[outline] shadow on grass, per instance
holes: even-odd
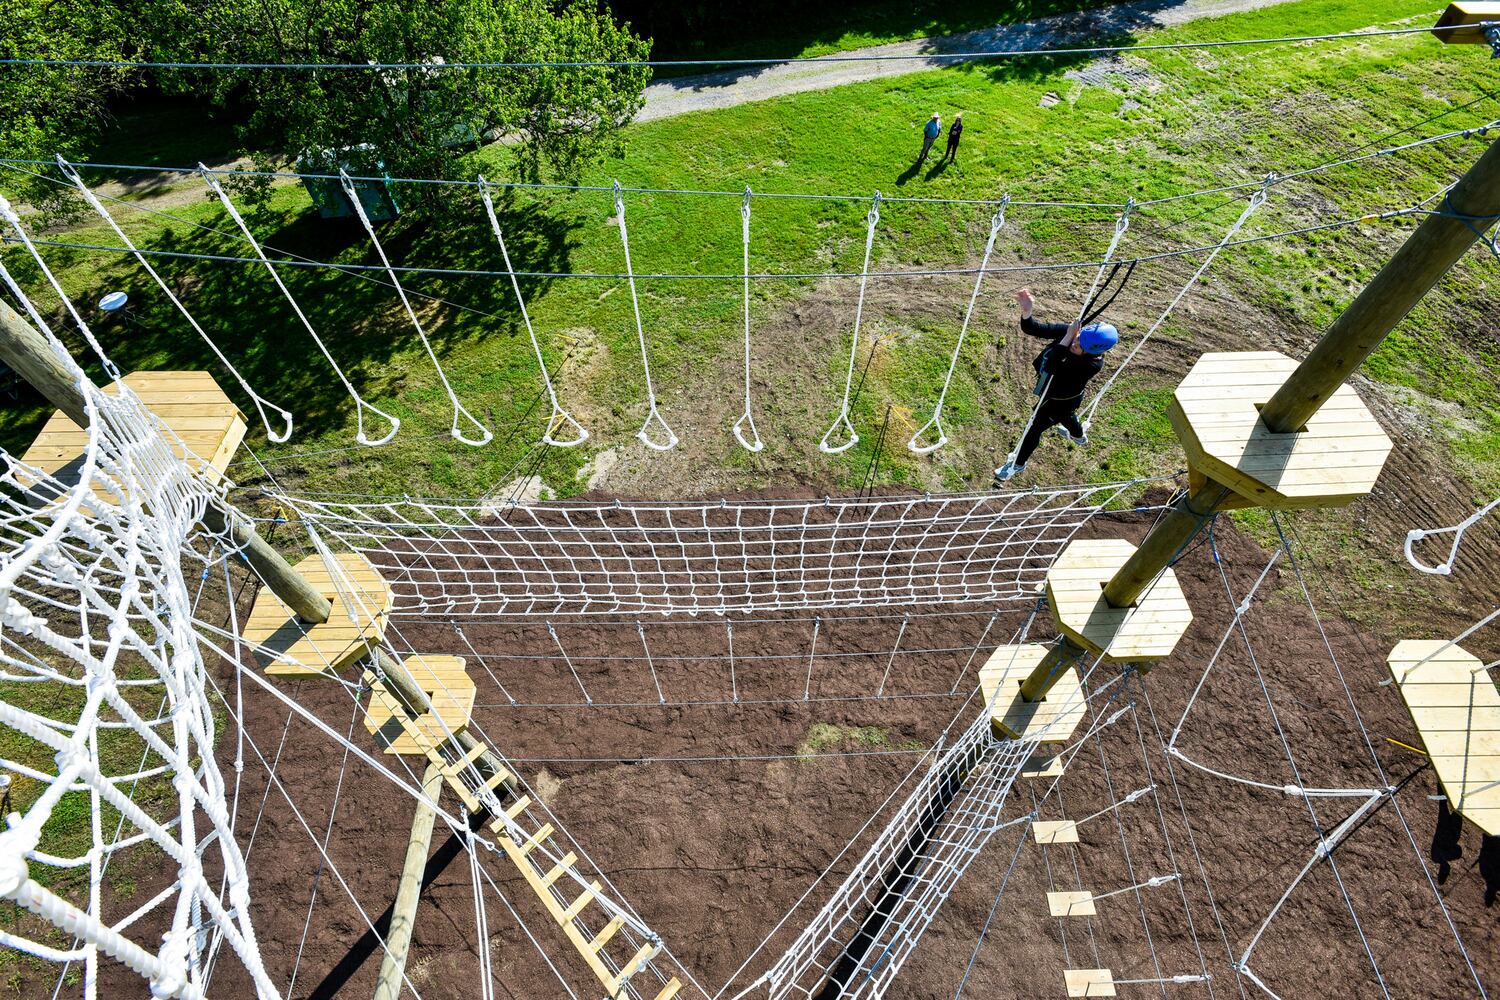
[[[206,332],[263,398],[293,411],[298,439],[353,425],[353,402],[260,263],[154,256],[148,259]],[[383,270],[344,272],[319,267],[281,266],[279,273],[324,343],[361,394],[375,401],[401,396],[409,370],[428,382],[431,369],[409,320]],[[52,268],[86,274],[86,285],[75,298],[120,370],[208,370],[250,418],[253,438],[258,421],[251,403],[219,360],[132,257],[114,254],[100,264],[101,253],[52,249],[46,253]],[[397,272],[439,360],[497,336],[523,336],[515,295],[508,278]],[[378,232],[394,266],[501,271],[505,266],[489,227],[471,216],[444,212],[419,218],[412,212]],[[535,272],[569,272],[579,221],[512,197],[496,204],[514,267]],[[310,208],[278,228],[249,222],[272,258],[296,256],[348,265],[380,264],[358,221],[322,219]],[[243,240],[206,229],[176,229],[138,240],[143,250],[239,257],[254,256]],[[8,420],[0,444],[18,453],[33,439],[49,410],[39,405],[34,419]],[[103,384],[104,372],[67,322],[54,325],[95,380]],[[130,298],[130,317],[102,317],[93,304],[104,291],[125,290]],[[519,282],[528,303],[548,291],[552,279],[522,277]],[[44,284],[38,273],[20,276],[25,288]],[[23,385],[21,407],[40,403]],[[222,216],[205,225],[233,229]]]

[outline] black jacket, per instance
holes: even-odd
[[[1067,323],[1045,323],[1026,316],[1020,320],[1021,331],[1027,336],[1048,340],[1050,344],[1033,360],[1033,366],[1040,375],[1045,358],[1052,377],[1051,385],[1046,392],[1046,399],[1059,402],[1080,399],[1089,380],[1103,369],[1103,356],[1087,354],[1076,355],[1059,343],[1069,330]]]

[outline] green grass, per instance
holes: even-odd
[[[1137,91],[1082,86],[1062,60],[1033,60],[930,72],[631,126],[627,156],[592,173],[589,183],[780,192],[872,192],[900,195],[1113,201],[1150,198],[1312,165],[1411,125],[1417,135],[1486,120],[1500,105],[1491,101],[1424,126],[1418,123],[1500,87],[1500,76],[1479,47],[1445,47],[1421,35],[1329,44],[1140,54],[1131,59],[1151,80]],[[812,447],[837,411],[852,324],[855,283],[773,279],[752,284],[752,336],[759,345],[757,415],[768,451],[748,459],[726,432],[738,411],[739,281],[639,281],[640,307],[664,413],[692,442],[691,463],[725,468],[747,488],[792,478],[838,489],[862,482],[887,405],[894,415],[878,478],[940,489],[980,484],[1025,417],[1029,349],[1012,344],[1010,290],[1026,280],[1042,284],[1048,313],[1075,309],[1090,273],[991,276],[945,404],[950,446],[927,460],[910,455],[904,437],[929,416],[961,319],[970,279],[872,280],[860,361],[878,334],[881,344],[852,412],[864,441],[837,461],[820,457]],[[351,448],[351,405],[261,271],[244,265],[161,260],[161,269],[262,393],[297,410],[299,431],[290,446],[271,447],[255,432],[249,442],[280,482],[293,489],[473,496],[529,468],[543,415],[538,377],[506,282],[490,278],[410,276],[407,287],[477,309],[423,308],[429,332],[460,397],[497,431],[497,444],[474,450],[445,438],[450,412],[444,393],[389,288],[345,275],[286,268],[288,282],[364,392],[405,421],[396,442],[374,451]],[[617,279],[528,279],[524,290],[563,398],[595,433],[587,448],[629,447],[646,411],[628,289]],[[1248,309],[1242,330],[1214,330],[1224,341],[1257,347],[1268,328],[1310,339],[1350,298],[1384,256],[1374,237],[1409,224],[1375,224],[1229,251],[1210,273],[1209,291]],[[1494,431],[1494,344],[1454,339],[1452,317],[1491,317],[1473,258],[1376,353],[1368,373],[1466,407]],[[1433,193],[1474,157],[1476,146],[1452,143],[1342,169],[1281,188],[1247,232],[1260,233],[1412,202]],[[517,193],[503,208],[513,260],[526,271],[616,273],[624,264],[608,194]],[[124,367],[205,367],[230,380],[133,264],[106,253],[48,251],[70,291],[87,303],[120,286],[138,303],[135,328],[102,325],[101,337]],[[638,272],[737,273],[740,268],[738,200],[638,194],[627,201],[633,260]],[[761,201],[753,209],[753,270],[859,270],[867,202]],[[1048,446],[1038,455],[1043,482],[1164,471],[1174,452],[1159,417],[1160,389],[1131,375],[1104,409],[1088,453]],[[971,207],[886,203],[875,242],[874,267],[953,267],[978,259],[989,212]],[[1358,3],[1312,0],[1151,34],[1150,40],[1227,38],[1430,22],[1435,6],[1403,0]],[[1095,258],[1109,238],[1110,211],[1016,208],[999,243],[1000,264]],[[493,270],[500,258],[473,199],[452,215],[407,218],[384,234],[397,263]],[[255,226],[268,242],[323,260],[373,262],[357,226],[315,219],[300,187],[282,187]],[[1123,247],[1137,253],[1215,240],[1241,206],[1231,197],[1142,210]],[[963,109],[969,126],[958,166],[911,171],[919,127],[931,108]],[[238,241],[120,210],[143,245],[194,252],[241,254]],[[1189,262],[1145,265],[1125,301],[1137,336],[1191,268]],[[563,495],[576,492],[585,450],[549,450],[535,469]],[[13,448],[33,435],[43,410],[30,406],[0,414],[0,439]],[[813,323],[793,324],[789,311],[821,296],[837,307]],[[1494,451],[1467,445],[1468,475],[1494,476]],[[173,210],[194,222],[224,228],[222,211],[205,203]],[[504,149],[480,154],[488,175],[504,176]],[[1180,339],[1194,321],[1180,314],[1159,340]],[[231,473],[246,480],[257,472],[247,459]],[[94,227],[68,238],[105,241]]]

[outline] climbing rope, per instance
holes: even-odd
[[[386,271],[391,284],[395,289],[436,371],[440,381],[455,410],[450,432],[454,439],[472,446],[481,446],[490,442],[493,437],[492,432],[468,411],[459,400],[449,381],[403,288],[377,236],[358,194],[353,181],[347,173],[340,169],[339,178],[345,194],[371,241]],[[478,438],[466,437],[461,428],[461,417],[482,433]]]
[[[1460,523],[1452,526],[1429,529],[1414,529],[1408,532],[1404,545],[1405,557],[1412,567],[1423,573],[1434,575],[1450,575],[1464,534],[1467,530],[1493,510],[1500,506],[1500,498],[1496,498]],[[1419,560],[1414,553],[1413,548],[1414,543],[1430,536],[1450,533],[1454,536],[1446,560],[1436,565],[1428,565]]]
[[[122,377],[119,370],[97,341],[91,329],[81,316],[32,242],[8,200],[0,195],[0,217],[10,224],[73,319],[85,340],[100,360],[104,369],[111,380],[118,380]],[[6,279],[16,297],[37,325],[37,329],[48,333],[48,325],[41,321],[29,297],[20,293],[19,286],[12,285],[7,272]]]
[[[1003,197],[999,207],[992,217],[987,241],[982,261],[975,281],[946,376],[930,420],[915,432],[907,443],[908,449],[919,455],[929,454],[946,444],[948,439],[941,423],[941,417],[946,395],[951,383],[997,236],[1004,224],[1006,212],[1010,199],[1008,194]],[[930,445],[919,445],[918,441],[931,429],[936,429],[938,439]]]
[[[320,351],[331,366],[356,406],[357,439],[360,444],[372,446],[382,445],[393,439],[400,427],[399,418],[380,410],[363,399],[335,360],[282,280],[278,272],[212,172],[201,161],[198,166],[200,175],[219,200],[265,267]],[[382,438],[372,439],[368,437],[363,419],[366,409],[389,423],[389,430]]]
[[[1166,321],[1186,294],[1199,280],[1221,251],[1231,243],[1249,219],[1267,200],[1270,187],[1275,181],[1277,175],[1271,174],[1266,177],[1262,187],[1253,194],[1239,216],[1222,239],[1211,251],[1135,346],[1094,396],[1082,418],[1081,423],[1086,435],[1102,399],[1146,343]]]
[[[1128,202],[1116,221],[1115,232],[1101,262],[1075,322],[1080,328],[1094,305],[1105,279],[1106,270],[1110,268],[1119,245],[1128,229],[1130,216],[1135,204],[1133,199]],[[1029,433],[1043,405],[1047,402],[1052,382],[1051,376],[1044,372],[1037,401],[1013,448],[1007,457],[1007,464],[1013,465],[1017,458],[1022,444]]]
[[[644,335],[630,253],[623,194],[617,179],[613,187],[614,204],[625,258],[626,273],[643,365],[649,407],[648,416],[636,436],[647,447],[657,451],[669,451],[679,443],[679,438],[660,414],[651,374],[648,353]],[[653,420],[666,435],[664,443],[652,439],[649,430]]]
[[[569,413],[561,406],[535,334],[517,278],[512,266],[494,208],[489,184],[481,174],[478,178],[478,188],[489,221],[500,248],[505,268],[509,274],[521,315],[537,360],[552,409],[543,439],[546,444],[558,447],[568,448],[581,444],[590,436],[588,431]],[[578,432],[570,439],[556,439],[552,433],[564,426],[570,426]]]
[[[849,418],[852,385],[857,354],[873,239],[880,215],[881,193],[877,190],[866,218],[867,225],[863,265],[859,280],[859,291],[845,387],[840,412],[819,442],[819,450],[826,454],[839,454],[854,446],[860,439]],[[848,439],[841,444],[831,446],[830,439],[839,429],[841,425],[848,431]]]
[[[743,292],[744,346],[744,412],[732,427],[734,435],[741,445],[752,453],[761,451],[764,447],[754,423],[751,408],[751,376],[750,371],[751,355],[750,332],[750,282],[749,259],[750,241],[751,189],[747,186],[744,193],[741,210],[743,259],[744,267]],[[747,427],[752,438],[748,441],[744,433]]]
[[[274,443],[282,443],[288,440],[292,432],[293,418],[290,412],[266,400],[253,390],[240,373],[209,336],[135,245],[81,178],[74,166],[59,155],[55,160],[63,174],[79,191],[94,210],[109,226],[197,333],[209,347],[253,402],[266,430],[269,440]],[[284,421],[284,427],[279,435],[273,428],[267,413],[267,408],[276,412]]]

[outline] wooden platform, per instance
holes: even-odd
[[[337,587],[327,566],[317,553],[304,559],[294,567],[332,604],[329,621],[314,626],[302,622],[265,586],[258,591],[250,613],[242,626],[242,634],[267,674],[282,676],[303,676],[336,672],[366,652],[370,644],[383,636],[393,593],[378,572],[359,554],[347,553],[334,556],[344,578]]]
[[[1060,754],[1049,757],[1034,755],[1023,764],[1018,777],[1034,779],[1050,779],[1060,777],[1064,771],[1062,758]]]
[[[215,482],[221,479],[246,433],[246,418],[209,373],[201,371],[137,371],[104,388],[104,392],[118,396],[121,381],[131,388],[149,409],[175,433],[182,443],[173,445],[175,453]],[[68,485],[76,485],[78,468],[88,441],[87,432],[60,411],[55,410],[21,460],[46,472]]]
[[[1193,470],[1228,486],[1257,505],[1279,510],[1344,505],[1371,492],[1393,445],[1352,387],[1340,386],[1300,432],[1279,434],[1270,432],[1260,420],[1260,410],[1297,367],[1296,361],[1278,352],[1204,353],[1175,391],[1167,411]]]
[[[1081,969],[1064,971],[1067,996],[1071,998],[1078,997],[1113,997],[1117,995],[1111,969]]]
[[[1459,647],[1440,640],[1406,640],[1398,643],[1388,657],[1388,666],[1422,740],[1451,807],[1489,835],[1500,834],[1500,693],[1480,660]]]
[[[1045,656],[1048,648],[1040,643],[998,646],[979,671],[980,690],[987,703],[993,702],[992,719],[997,736],[1008,739],[1035,739],[1043,743],[1067,743],[1083,720],[1086,708],[1085,697],[1077,671],[1069,666],[1044,698],[1037,702],[1026,702],[1021,697],[1020,684]]]
[[[370,672],[372,696],[364,722],[365,728],[382,746],[386,754],[428,755],[432,748],[446,742],[449,732],[456,734],[468,725],[476,697],[476,686],[465,670],[465,658],[454,656],[420,655],[405,658],[402,663],[422,690],[428,694],[434,711],[409,720],[400,702]]]
[[[1078,843],[1078,837],[1076,823],[1070,820],[1060,821],[1036,821],[1031,824],[1032,832],[1036,843],[1045,845],[1071,843]]]
[[[1452,31],[1442,30],[1433,31],[1435,35],[1446,44],[1488,44],[1478,24],[1500,21],[1500,2],[1475,0],[1450,3],[1434,28],[1446,28],[1456,25],[1471,25],[1475,27],[1462,27]]]
[[[1092,916],[1097,912],[1092,893],[1086,890],[1073,891],[1047,892],[1047,898],[1050,916],[1062,918]]]
[[[1108,663],[1154,661],[1169,656],[1194,618],[1174,571],[1170,567],[1140,599],[1136,606],[1120,609],[1111,607],[1103,596],[1103,587],[1136,550],[1129,542],[1118,539],[1076,539],[1056,558],[1047,575],[1046,595],[1059,629]]]

